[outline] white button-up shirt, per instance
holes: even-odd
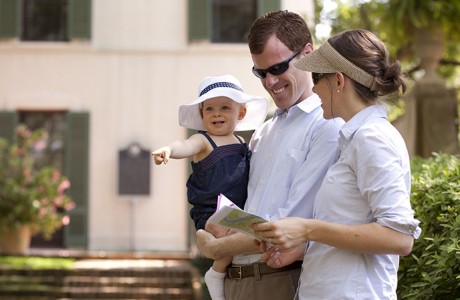
[[[399,133],[387,120],[386,109],[380,105],[374,105],[363,110],[346,123],[340,131],[340,145],[341,153],[339,159],[329,170],[315,200],[314,219],[343,224],[365,224],[374,222],[417,238],[420,233],[419,222],[414,219],[410,203],[410,161],[404,141]],[[360,299],[396,299],[397,275],[399,256],[387,254],[366,254],[347,251],[316,242],[310,242],[305,254],[299,292],[300,299]]]
[[[269,220],[275,220],[287,216],[297,216],[311,219],[314,199],[328,168],[337,160],[337,146],[338,132],[343,123],[342,119],[324,120],[320,98],[315,94],[287,110],[277,110],[274,117],[263,124],[254,134],[250,143],[252,154],[251,159],[247,201],[245,206],[245,210]],[[260,260],[260,255],[239,255],[234,257],[233,264],[250,264]]]

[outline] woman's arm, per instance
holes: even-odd
[[[255,224],[253,227],[258,235],[265,240],[270,241],[276,247],[280,249],[290,249],[309,241],[313,241],[329,245],[338,248],[355,252],[363,253],[408,255],[412,251],[413,237],[407,234],[402,233],[375,223],[356,225],[351,225],[339,224],[312,219],[292,218],[285,218],[272,222]]]

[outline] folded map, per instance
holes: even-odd
[[[208,222],[214,224],[222,226],[250,235],[256,239],[261,239],[256,236],[251,226],[251,225],[255,223],[259,223],[268,222],[263,218],[258,216],[244,211],[237,206],[232,201],[222,194],[220,194],[218,198],[217,208],[215,213],[208,219]]]

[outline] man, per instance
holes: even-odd
[[[254,134],[249,145],[252,151],[247,201],[244,210],[270,220],[274,220],[288,216],[311,218],[314,198],[328,168],[337,158],[337,147],[338,131],[344,121],[337,119],[325,121],[319,97],[311,91],[313,84],[310,73],[294,68],[293,63],[313,50],[311,35],[305,21],[297,14],[286,11],[277,11],[265,15],[257,19],[252,26],[248,37],[250,51],[254,65],[253,71],[278,107],[273,118],[264,123]],[[251,237],[238,233],[218,239],[208,232],[201,230],[197,232],[198,247],[205,256],[216,259],[226,256],[233,256],[233,263],[229,266],[225,282],[225,299],[293,299],[297,288],[301,265],[300,261],[279,269],[273,269],[260,262],[259,248]]]

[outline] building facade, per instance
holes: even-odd
[[[312,21],[313,7],[311,1],[281,0],[172,0],[0,0],[0,136],[11,137],[17,123],[25,123],[32,127],[44,127],[51,132],[47,157],[69,177],[72,185],[68,191],[78,206],[72,211],[70,224],[57,237],[59,247],[106,251],[166,251],[189,252],[194,238],[189,216],[185,185],[189,172],[189,160],[172,160],[165,166],[155,166],[151,161],[148,171],[148,189],[138,193],[122,192],[120,180],[120,153],[134,145],[144,151],[150,151],[177,139],[186,137],[189,132],[178,125],[177,114],[179,104],[191,102],[197,95],[198,86],[203,76],[232,74],[240,79],[246,92],[267,96],[258,79],[251,74],[252,63],[245,39],[248,27],[254,18],[268,11],[282,9],[294,11]]]

